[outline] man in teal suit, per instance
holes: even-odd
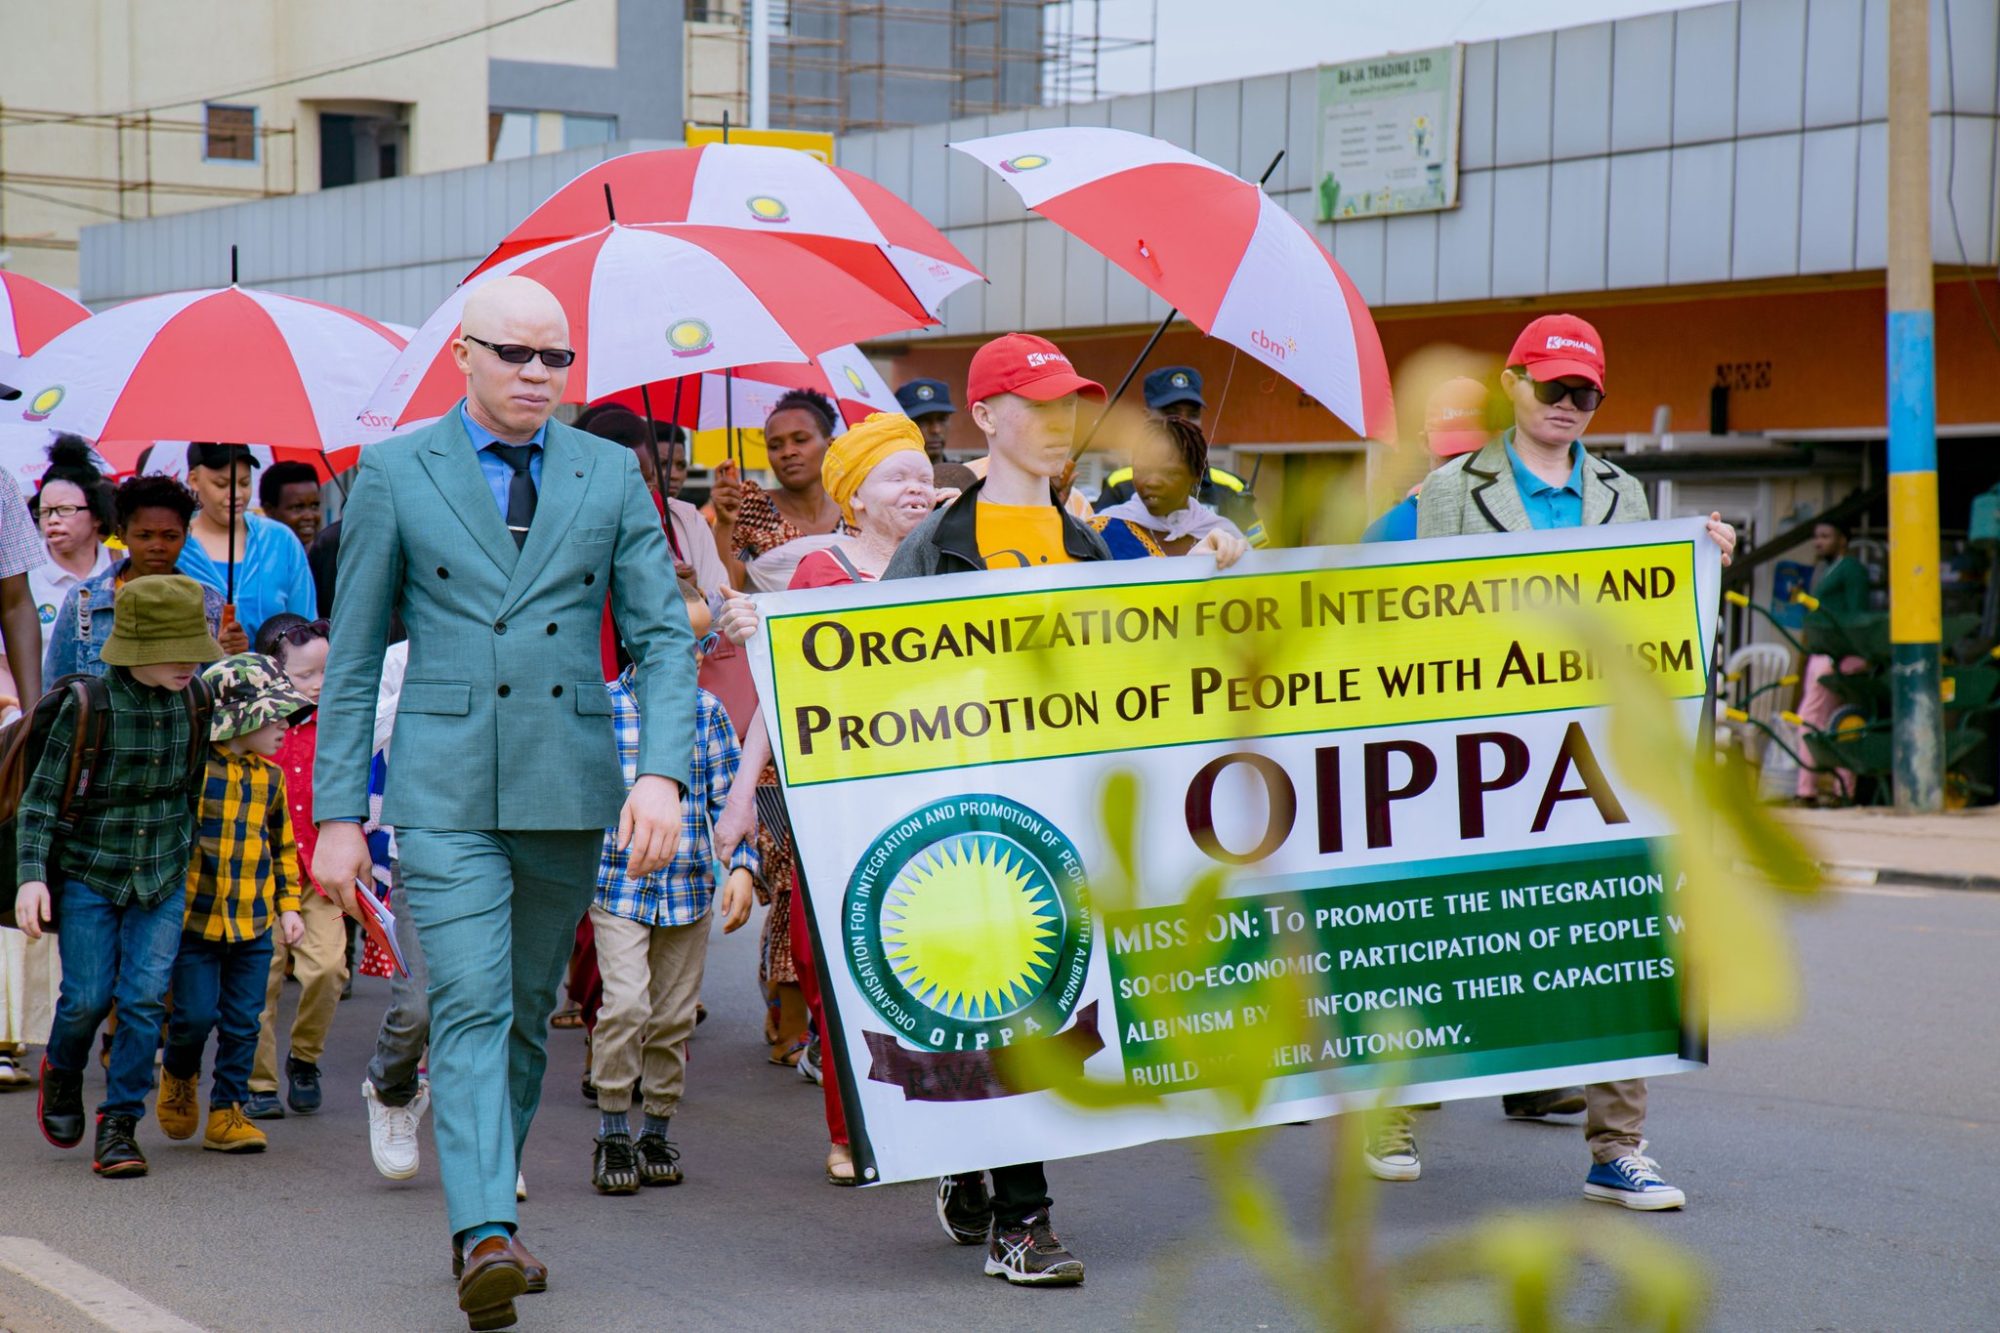
[[[371,867],[362,833],[376,696],[391,615],[399,612],[410,640],[382,821],[397,828],[405,898],[429,966],[431,1077],[439,1156],[460,1279],[459,1303],[474,1330],[512,1326],[514,1297],[546,1286],[546,1270],[514,1239],[516,1166],[540,1097],[546,1030],[577,923],[591,902],[604,829],[616,823],[638,874],[666,865],[676,845],[693,738],[695,691],[692,640],[660,523],[631,452],[551,421],[573,356],[562,306],[538,283],[512,276],[485,284],[467,301],[453,355],[467,379],[467,397],[434,426],[366,449],[346,507],[315,771],[316,879],[354,913],[353,886]],[[634,663],[644,718],[637,785],[625,795],[600,664],[599,634],[607,596]]]

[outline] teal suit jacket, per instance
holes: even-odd
[[[525,545],[517,550],[455,409],[430,428],[368,447],[342,514],[343,526],[314,774],[314,815],[321,820],[365,817],[376,699],[392,611],[401,613],[410,652],[398,706],[383,823],[407,828],[526,831],[604,828],[616,823],[625,795],[600,659],[600,628],[607,595],[636,669],[636,688],[643,716],[638,771],[687,782],[694,737],[695,678],[690,627],[658,516],[630,451],[552,421],[548,424],[537,512]]]

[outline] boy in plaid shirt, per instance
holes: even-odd
[[[203,1148],[222,1152],[262,1152],[268,1137],[243,1115],[273,949],[274,923],[292,945],[303,936],[296,848],[282,770],[273,762],[291,720],[311,711],[313,704],[296,690],[273,659],[248,652],[225,658],[203,673],[216,698],[210,752],[187,880],[187,909],[172,985],[173,1004],[156,1113],[168,1138],[187,1140],[197,1129],[198,1078],[203,1050],[212,1030],[219,1034]]]
[[[681,1181],[677,1150],[666,1135],[684,1085],[686,1041],[692,1035],[709,934],[708,914],[714,890],[711,826],[722,812],[741,757],[735,731],[722,704],[706,690],[698,690],[694,749],[683,807],[683,830],[669,866],[644,878],[631,878],[612,829],[607,834],[590,916],[604,989],[590,1059],[601,1121],[593,1157],[592,1185],[602,1194],[633,1194],[643,1185],[673,1185]],[[640,718],[630,667],[608,685],[620,763],[628,789],[636,779]],[[722,897],[723,929],[732,933],[748,919],[759,860],[747,839],[732,858]],[[714,641],[705,604],[688,598],[697,662]],[[644,1124],[635,1144],[628,1121],[636,1085],[642,1096]],[[682,580],[684,598],[692,587]]]

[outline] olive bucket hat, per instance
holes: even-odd
[[[272,721],[299,721],[315,706],[292,685],[278,663],[271,657],[255,653],[243,653],[226,657],[203,670],[203,679],[215,697],[211,741],[224,742],[252,733]]]
[[[160,575],[135,578],[116,591],[112,632],[99,653],[107,665],[127,667],[171,663],[210,663],[224,654],[208,628],[201,585],[183,575]]]

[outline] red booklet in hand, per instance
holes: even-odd
[[[399,975],[410,976],[410,970],[396,939],[396,919],[389,907],[378,898],[369,886],[357,882],[356,897],[360,909],[360,923],[369,940],[385,955],[391,959]]]

